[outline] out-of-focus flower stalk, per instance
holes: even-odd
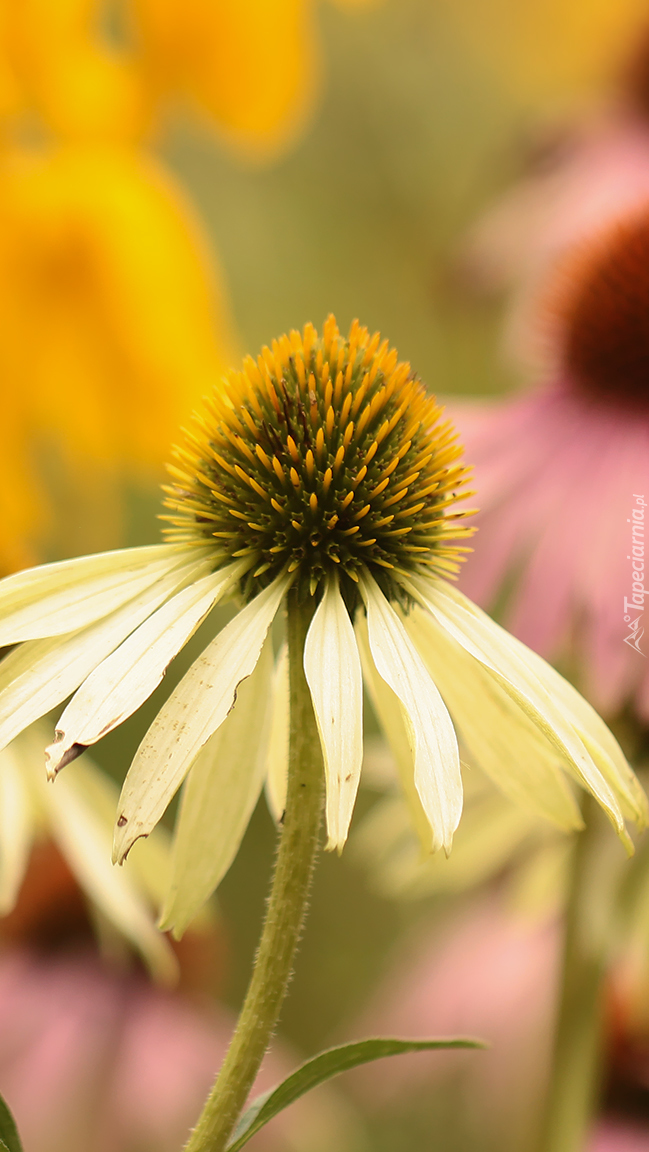
[[[542,1121],[539,1152],[582,1152],[591,1125],[599,1084],[602,1051],[604,990],[603,985],[607,965],[609,937],[618,890],[619,870],[607,868],[606,875],[602,874],[601,831],[594,806],[585,798],[583,804],[585,828],[575,839],[566,919],[561,984],[549,1085]]]

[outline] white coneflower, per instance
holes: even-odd
[[[452,540],[468,533],[453,505],[467,479],[455,433],[406,362],[355,322],[344,339],[330,316],[321,339],[311,325],[281,338],[227,377],[177,452],[168,495],[168,544],[64,562],[18,574],[0,583],[0,644],[23,642],[0,665],[0,743],[77,689],[57,725],[55,742],[48,750],[50,776],[136,710],[158,685],[169,663],[217,601],[236,596],[242,608],[202,653],[164,704],[139,747],[124,784],[117,815],[115,859],[122,861],[137,838],[148,834],[189,772],[175,838],[175,871],[165,918],[178,932],[221,878],[236,852],[266,775],[273,663],[268,631],[287,594],[315,606],[304,649],[304,669],[313,703],[325,764],[328,847],[340,848],[346,839],[359,781],[362,756],[362,679],[366,677],[389,737],[400,746],[401,778],[431,850],[449,849],[463,808],[460,764],[452,713],[461,727],[472,726],[475,741],[503,748],[502,787],[519,792],[563,827],[579,827],[581,817],[568,778],[592,792],[626,841],[625,817],[644,820],[646,800],[611,733],[597,715],[556,672],[490,620],[448,582],[464,550]]]

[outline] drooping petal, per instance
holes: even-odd
[[[171,860],[171,833],[164,826],[158,826],[146,841],[136,845],[129,857],[127,873],[131,882],[158,914],[166,897],[170,878]],[[100,822],[112,832],[120,789],[116,782],[97,766],[88,754],[80,762],[80,769],[74,768],[74,784],[78,792]],[[35,750],[33,758],[37,766],[38,776],[42,776],[42,747],[48,734],[42,723],[28,730],[20,740],[30,739]],[[37,735],[38,747],[34,740]]]
[[[46,751],[49,776],[55,775],[71,748],[91,745],[126,719],[148,698],[162,680],[169,663],[187,641],[213,606],[225,593],[241,572],[241,565],[230,565],[195,582],[180,591],[155,612],[92,672],[79,689],[57,723],[56,740]]]
[[[390,747],[396,765],[402,792],[408,808],[410,819],[418,837],[423,854],[428,855],[432,850],[431,826],[415,784],[415,767],[414,756],[400,700],[378,673],[370,652],[366,618],[360,613],[356,614],[355,629],[361,660],[364,680],[376,715]]]
[[[121,862],[136,839],[149,833],[158,821],[205,743],[224,721],[236,698],[238,686],[254,670],[266,635],[291,580],[290,576],[282,575],[255,597],[218,635],[195,662],[162,708],[142,742],[126,777],[120,799],[113,854],[114,860]]]
[[[547,827],[536,817],[510,802],[489,783],[486,791],[472,799],[466,796],[461,821],[453,842],[453,850],[448,858],[442,853],[423,857],[412,835],[407,810],[400,797],[390,796],[376,804],[362,822],[353,843],[356,858],[363,859],[372,870],[372,884],[389,897],[423,897],[442,892],[456,894],[487,883],[501,872],[512,859],[544,844],[570,846],[570,839],[557,834],[556,840],[547,837]]]
[[[82,628],[111,613],[162,577],[197,556],[197,550],[177,545],[164,544],[103,553],[41,566],[13,574],[0,582],[0,647],[23,641],[62,634]]]
[[[284,643],[277,659],[273,676],[271,689],[272,711],[268,743],[265,791],[269,809],[277,825],[281,822],[285,810],[287,789],[290,721],[290,707],[288,646]]]
[[[359,585],[366,605],[369,643],[373,660],[380,675],[398,696],[402,704],[414,755],[416,787],[433,830],[433,849],[443,847],[448,852],[462,812],[462,785],[457,740],[448,711],[432,679],[397,614],[385,598],[372,577],[365,573]]]
[[[185,785],[174,835],[171,883],[160,923],[179,937],[218,885],[234,859],[261,791],[265,772],[266,747],[271,707],[272,646],[267,638],[254,671],[240,687],[235,705],[225,720],[204,746],[193,764]]]
[[[304,646],[304,669],[312,700],[323,752],[326,782],[326,814],[328,837],[327,848],[341,850],[346,840],[360,779],[363,750],[362,711],[362,676],[360,660],[352,623],[340,593],[336,579],[330,579],[310,625]]]
[[[578,806],[562,770],[562,758],[538,728],[479,662],[469,658],[462,647],[454,641],[429,613],[417,608],[411,613],[406,625],[449,708],[469,757],[469,766],[478,765],[506,795],[529,810],[541,814],[566,831],[582,828],[582,821]]]
[[[631,846],[617,798],[589,753],[571,721],[563,679],[557,672],[553,675],[554,691],[550,692],[518,650],[518,642],[454,588],[439,580],[431,581],[413,577],[406,585],[420,602],[461,646],[495,676],[498,682],[539,727],[548,739],[555,745],[579,780],[595,797],[608,814],[618,833],[630,850]]]
[[[13,749],[10,745],[0,753],[0,915],[7,915],[13,908],[26,871],[33,832],[33,820],[20,765]]]
[[[64,636],[26,642],[9,653],[0,664],[0,748],[4,746],[31,723],[59,704],[77,688],[96,666],[177,589],[185,568],[162,579],[107,617],[79,631]]]
[[[155,926],[151,912],[132,884],[128,872],[115,869],[110,862],[110,825],[101,820],[86,800],[83,793],[83,777],[87,767],[82,763],[77,763],[51,787],[42,776],[42,801],[47,807],[53,833],[60,849],[87,895],[141,954],[155,977],[163,982],[172,983],[177,975],[177,963],[168,942]]]
[[[545,686],[549,692],[556,694],[560,691],[573,725],[593,759],[615,793],[626,815],[635,820],[640,828],[645,827],[649,818],[647,797],[637,777],[630,767],[615,737],[598,713],[582,695],[550,665],[537,654],[514,638],[514,647]]]

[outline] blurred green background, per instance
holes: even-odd
[[[529,102],[514,103],[490,70],[466,50],[445,9],[426,0],[389,1],[353,12],[322,4],[318,13],[326,78],[321,105],[305,138],[283,159],[269,167],[245,167],[216,147],[210,131],[179,120],[163,146],[166,158],[188,186],[221,256],[242,347],[253,351],[279,333],[310,320],[317,325],[333,310],[343,331],[355,316],[372,330],[380,329],[436,392],[494,392],[504,385],[497,353],[498,311],[469,303],[453,281],[451,265],[458,234],[517,167],[516,144],[528,129],[532,113]]]

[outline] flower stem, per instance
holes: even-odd
[[[303,668],[304,640],[314,609],[313,603],[299,604],[292,589],[288,595],[287,614],[290,690],[290,719],[289,766],[286,807],[264,925],[249,986],[233,1038],[211,1093],[184,1152],[222,1152],[240,1116],[277,1023],[292,973],[292,966],[305,917],[312,874],[318,847],[324,784],[321,750],[310,695]]]
[[[618,870],[606,850],[602,851],[604,840],[595,801],[587,795],[583,807],[585,830],[576,836],[566,919],[562,979],[555,1036],[553,1060],[538,1152],[583,1152],[597,1099],[601,1069],[603,1025],[603,982]]]

